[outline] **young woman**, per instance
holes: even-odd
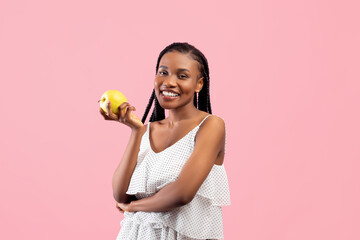
[[[198,49],[187,43],[173,43],[165,48],[158,57],[153,91],[146,110],[141,121],[132,111],[137,110],[129,103],[123,103],[120,107],[120,115],[113,114],[108,104],[108,116],[100,108],[100,111],[106,120],[116,120],[130,127],[131,131],[130,139],[122,158],[113,176],[113,194],[116,201],[116,206],[124,215],[117,239],[160,240],[218,239],[223,237],[222,211],[221,206],[230,205],[230,197],[226,172],[223,163],[225,151],[225,124],[223,119],[212,114],[210,102],[209,87],[209,70],[206,58]],[[144,125],[148,113],[154,100],[155,104],[149,123]],[[164,109],[168,109],[168,117],[165,118]]]

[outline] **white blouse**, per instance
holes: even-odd
[[[190,203],[180,207],[164,212],[124,212],[124,219],[120,222],[121,228],[116,240],[179,240],[202,239],[223,239],[222,206],[230,205],[230,195],[226,171],[223,165],[214,165],[209,174]],[[128,189],[126,193],[130,195],[134,195],[139,199],[152,196],[162,188],[177,179],[183,166],[192,153],[195,145],[195,137],[198,130],[201,125],[209,115],[208,115],[194,128],[189,133],[172,145],[160,152],[156,153],[151,148],[149,137],[150,122],[148,123],[147,130],[142,137],[136,166],[133,173]]]

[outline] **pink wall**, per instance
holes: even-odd
[[[111,185],[112,176],[125,148],[130,131],[127,127],[118,123],[104,121],[98,110],[97,101],[103,92],[109,89],[119,89],[137,109],[136,114],[142,115],[153,87],[156,59],[163,48],[174,41],[186,41],[201,49],[209,61],[213,113],[225,119],[227,126],[227,152],[225,163],[230,183],[232,205],[223,209],[225,239],[264,240],[317,240],[360,239],[360,161],[359,66],[360,47],[358,1],[267,1],[263,0],[243,1],[125,1],[23,1],[1,0],[0,5],[0,63],[1,149],[0,186],[1,190],[0,219],[0,239],[115,239],[120,227],[119,223],[123,216],[115,207]]]

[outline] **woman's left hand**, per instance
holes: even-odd
[[[116,208],[118,208],[120,212],[124,213],[124,211],[129,212],[133,212],[133,211],[131,207],[131,203],[118,203],[117,201],[116,206]]]

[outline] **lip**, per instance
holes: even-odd
[[[164,100],[173,100],[179,97],[179,95],[174,97],[170,96],[167,96],[163,95],[162,91],[161,90],[160,95]]]

